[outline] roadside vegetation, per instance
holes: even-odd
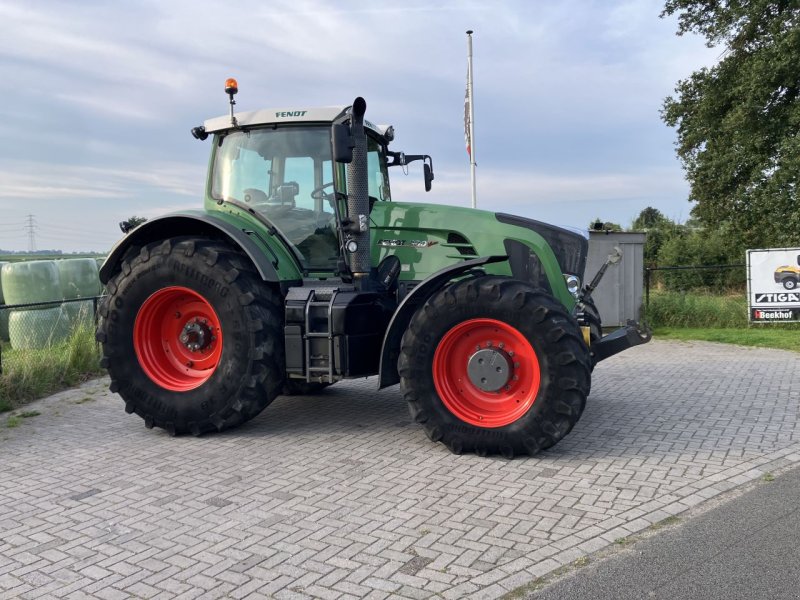
[[[800,324],[748,324],[747,301],[743,290],[717,294],[700,290],[681,292],[664,290],[651,292],[649,307],[645,307],[645,319],[654,331],[654,335],[660,339],[713,341],[722,343],[800,351]]]
[[[94,337],[94,329],[88,325],[76,329],[66,341],[46,349],[30,350],[14,350],[7,344],[2,345],[3,371],[0,375],[0,412],[6,412],[14,409],[29,401],[78,384],[103,374],[103,369],[99,366],[100,352]]]

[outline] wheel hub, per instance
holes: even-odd
[[[220,320],[211,304],[195,290],[181,286],[169,286],[156,291],[144,301],[137,314],[133,329],[133,346],[140,366],[153,383],[167,390],[178,392],[185,392],[199,387],[211,378],[220,363],[224,337]]]
[[[467,367],[467,374],[473,385],[486,392],[496,392],[506,386],[511,378],[512,361],[506,352],[497,348],[484,348],[476,351],[469,359]]]
[[[196,319],[186,323],[179,337],[181,343],[191,352],[199,352],[205,350],[215,338],[206,321]]]

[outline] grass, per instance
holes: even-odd
[[[651,525],[648,529],[652,531],[657,531],[666,527],[674,525],[680,522],[680,518],[673,515]]]
[[[78,384],[91,378],[101,375],[103,371],[99,365],[100,357],[99,348],[95,341],[93,327],[81,327],[76,330],[68,340],[46,349],[28,350],[14,350],[4,344],[2,355],[3,371],[0,375],[0,412],[11,410],[29,401]]]
[[[794,330],[779,329],[768,326],[755,326],[749,329],[717,328],[691,328],[663,327],[654,329],[654,335],[657,339],[692,340],[708,341],[747,346],[782,349],[800,352],[800,331]]]
[[[800,324],[749,324],[748,319],[747,299],[744,291],[737,291],[713,294],[708,292],[676,292],[652,291],[649,305],[645,309],[645,319],[654,331],[654,335],[660,339],[697,340],[800,351]]]
[[[723,294],[715,294],[700,292],[678,292],[652,291],[649,304],[645,308],[646,318],[651,327],[657,328],[664,327],[738,328],[748,327],[747,301],[745,292],[735,292]]]
[[[6,420],[5,424],[7,428],[13,428],[17,427],[21,423],[22,419],[33,418],[42,414],[38,411],[33,410],[29,411],[25,411],[15,414],[10,415]]]

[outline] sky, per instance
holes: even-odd
[[[473,29],[475,138],[478,208],[512,213],[568,227],[584,228],[596,217],[628,226],[643,208],[651,205],[679,222],[689,218],[688,185],[674,152],[675,132],[660,121],[660,108],[679,80],[717,61],[721,50],[706,48],[701,38],[675,35],[676,19],[659,19],[664,0],[465,1],[345,2],[314,0],[160,1],[0,1],[0,249],[27,250],[29,215],[33,215],[36,248],[106,252],[121,236],[117,223],[135,214],[148,217],[201,206],[210,143],[193,140],[189,129],[229,110],[223,82],[230,76],[238,79],[237,110],[350,104],[357,95],[367,99],[367,120],[396,127],[391,149],[432,155],[436,174],[432,192],[425,194],[420,163],[391,171],[393,200],[470,206],[469,160],[464,143],[464,102],[467,46],[465,30]]]

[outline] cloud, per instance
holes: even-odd
[[[690,206],[685,202],[688,187],[677,169],[657,168],[638,173],[624,172],[593,174],[579,174],[533,171],[524,173],[500,169],[478,169],[477,184],[478,208],[530,217],[560,225],[583,226],[596,216],[626,225],[645,207],[652,206],[671,216],[686,215]],[[425,202],[469,207],[471,200],[471,188],[467,169],[460,171],[436,171],[433,192],[424,194],[421,174],[410,173],[408,177],[400,177],[399,171],[391,172],[393,201]],[[675,200],[683,201],[676,215]]]
[[[658,119],[658,108],[677,80],[701,65],[713,64],[719,54],[691,36],[675,37],[675,21],[657,19],[664,0],[568,0],[556,3],[518,1],[407,1],[400,5],[335,3],[318,0],[241,0],[234,4],[208,0],[141,0],[122,3],[0,0],[0,85],[8,101],[0,105],[0,130],[5,142],[0,149],[0,206],[24,203],[65,220],[75,202],[87,207],[85,219],[103,229],[122,211],[152,214],[160,207],[200,205],[208,147],[188,139],[188,128],[228,110],[221,83],[230,75],[240,80],[237,108],[247,110],[272,106],[345,104],[358,94],[367,97],[369,119],[394,124],[399,134],[395,149],[432,153],[438,171],[433,194],[420,194],[423,179],[405,180],[394,173],[395,197],[468,204],[469,194],[463,139],[463,100],[466,66],[465,29],[475,29],[476,125],[480,196],[513,212],[532,211],[581,224],[602,213],[628,220],[642,198],[669,214],[686,208],[685,182],[672,152],[672,134]]]
[[[72,165],[17,161],[6,164],[5,168],[0,168],[0,180],[4,181],[0,189],[0,199],[17,200],[29,199],[50,200],[131,198],[137,196],[142,186],[166,193],[201,198],[204,177],[202,167],[180,163],[166,164],[140,164],[137,169],[106,168],[80,165]]]

